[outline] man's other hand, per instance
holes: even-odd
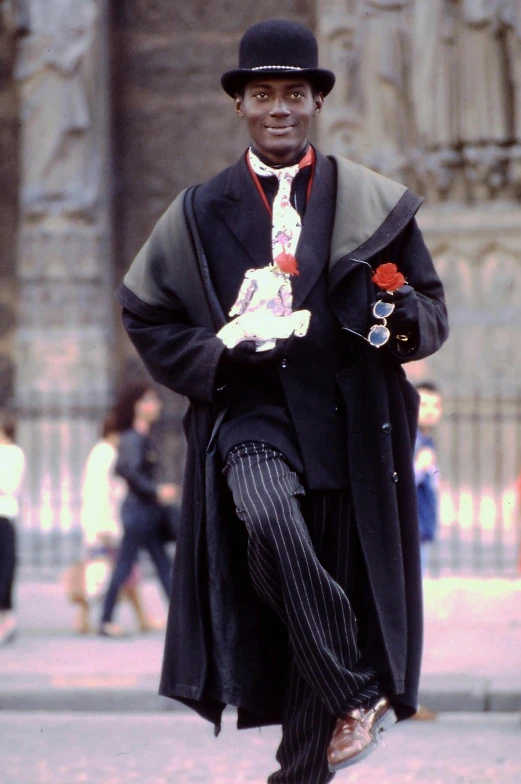
[[[382,293],[378,298],[386,302],[392,303],[396,306],[388,319],[388,324],[392,333],[397,334],[402,333],[406,334],[416,328],[418,324],[419,314],[419,309],[418,300],[415,289],[408,285],[404,285],[392,293],[386,292]]]
[[[287,340],[278,339],[274,348],[269,350],[261,351],[256,351],[256,343],[253,341],[242,341],[232,348],[226,348],[222,353],[217,373],[217,386],[220,387],[224,385],[234,378],[238,377],[246,371],[275,363],[281,359],[286,350]]]

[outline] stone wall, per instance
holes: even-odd
[[[0,190],[0,387],[0,407],[9,402],[12,396],[14,375],[13,350],[16,318],[16,239],[18,188],[18,112],[17,98],[12,78],[15,56],[15,37],[13,29],[7,26],[1,11],[0,3]]]

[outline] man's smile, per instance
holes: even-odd
[[[292,125],[279,126],[265,125],[264,127],[266,131],[275,135],[283,135],[292,130],[295,127]]]

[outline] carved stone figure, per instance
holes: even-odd
[[[504,31],[506,50],[510,81],[512,86],[513,110],[511,114],[513,135],[517,144],[521,144],[521,5],[518,0],[497,0],[499,5],[498,10],[499,21]]]
[[[461,23],[458,46],[460,57],[459,80],[460,109],[459,114],[459,131],[462,144],[503,143],[509,140],[509,101],[504,63],[504,52],[499,30],[495,0],[461,0]]]
[[[422,148],[439,150],[452,148],[458,143],[457,126],[457,84],[454,75],[457,65],[457,36],[454,0],[430,0],[426,2],[421,0],[413,5],[411,26],[412,30],[413,64],[411,79],[411,88],[418,142]]]
[[[476,146],[466,145],[463,151],[463,158],[465,165],[465,179],[468,187],[467,194],[470,201],[485,200],[498,196],[502,191],[507,178],[508,153],[504,148],[497,145]]]
[[[361,10],[358,76],[362,107],[361,114],[363,125],[363,161],[369,166],[392,176],[401,176],[412,141],[411,133],[412,125],[408,78],[411,66],[410,51],[410,39],[405,12],[411,0],[366,0]]]
[[[63,0],[59,3],[50,3],[45,0],[29,0],[30,22],[30,35],[22,39],[15,74],[20,83],[22,112],[22,209],[25,214],[44,214],[50,212],[89,215],[98,193],[99,165],[89,135],[93,132],[91,109],[93,99],[92,48],[95,40],[96,0]]]

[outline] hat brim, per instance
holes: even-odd
[[[233,97],[243,89],[246,83],[254,79],[265,77],[292,77],[304,79],[308,81],[320,92],[325,96],[329,94],[333,88],[336,80],[334,73],[326,69],[308,69],[304,68],[298,69],[293,68],[285,69],[280,67],[274,68],[268,68],[244,69],[235,69],[225,72],[221,78],[221,85],[227,94]]]

